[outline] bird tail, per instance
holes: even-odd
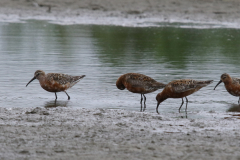
[[[79,80],[85,77],[87,75],[82,75],[77,77],[79,77]]]
[[[75,75],[74,80],[70,85],[71,88],[73,86],[80,81],[81,79],[85,77],[85,75],[80,75],[82,76],[76,76]]]
[[[196,83],[200,86],[204,86],[203,87],[208,85],[212,83],[214,81],[212,80],[209,80],[205,81],[199,81]]]
[[[156,85],[158,89],[161,89],[165,87],[167,85],[159,82],[157,82]]]

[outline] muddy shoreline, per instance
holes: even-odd
[[[197,23],[204,24],[211,24],[207,27],[221,27],[239,28],[240,26],[239,10],[240,2],[236,0],[211,0],[205,1],[187,0],[179,1],[171,0],[167,1],[147,0],[123,0],[119,1],[111,0],[104,0],[92,1],[82,0],[84,1],[70,0],[67,1],[63,0],[17,0],[1,0],[0,5],[0,20],[2,21],[13,22],[21,20],[32,19],[48,20],[55,23],[59,23],[64,25],[69,24],[93,24],[110,25],[133,26],[158,26],[158,23],[165,22]],[[218,25],[216,26],[212,26],[212,24]]]
[[[76,109],[59,107],[50,109],[40,108],[0,108],[0,130],[1,128],[0,138],[1,150],[0,159],[101,159],[181,159],[239,159],[239,142],[240,138],[239,127],[239,116],[226,115],[221,118],[214,118],[215,116],[219,117],[218,113],[210,112],[213,118],[207,121],[202,119],[171,118],[153,113],[145,113],[121,110],[101,109],[96,109],[92,110],[86,109]]]

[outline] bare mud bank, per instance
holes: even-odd
[[[239,12],[240,1],[236,0],[203,0],[199,1],[195,0],[183,0],[179,1],[173,0],[118,0],[80,0],[82,1],[74,0],[1,0],[0,3],[0,21],[15,21],[27,19],[36,19],[49,20],[55,23],[68,24],[95,24],[110,25],[133,26],[158,26],[162,22],[171,22],[196,23],[209,24],[204,27],[233,27],[240,28],[240,23]]]
[[[238,116],[225,115],[220,118],[214,118],[215,116],[220,117],[215,113],[210,113],[213,118],[209,120],[198,119],[171,118],[153,113],[144,113],[121,110],[99,109],[92,110],[86,109],[52,108],[54,109],[36,108],[0,108],[0,145],[0,159],[69,159],[166,159],[240,159],[239,149],[240,145],[239,143],[240,137]]]

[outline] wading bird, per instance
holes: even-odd
[[[240,100],[240,79],[238,78],[230,77],[230,75],[226,73],[225,73],[223,74],[222,74],[220,78],[221,78],[217,85],[215,86],[214,91],[215,89],[219,84],[223,82],[227,91],[230,93],[228,94],[232,94],[231,95],[239,97],[238,104]]]
[[[85,76],[86,75],[78,76],[73,76],[65,74],[57,73],[51,73],[45,74],[45,72],[41,70],[37,70],[35,73],[33,78],[27,83],[26,87],[29,86],[27,85],[33,81],[33,80],[38,79],[41,86],[44,90],[51,92],[55,92],[55,96],[57,101],[57,96],[56,92],[61,92],[61,91],[65,92],[68,97],[68,100],[70,100],[70,96],[69,96],[66,91],[69,87],[70,88],[80,81],[80,79],[84,78]]]
[[[143,111],[146,109],[146,98],[144,94],[150,93],[162,88],[164,88],[166,85],[162,83],[158,82],[150,77],[147,76],[142,74],[136,73],[126,73],[128,74],[121,75],[116,82],[116,85],[118,89],[123,90],[126,88],[131,92],[133,93],[137,93],[141,94],[141,99],[140,101],[141,107],[140,111]],[[144,109],[142,110],[142,102],[144,96]]]
[[[157,102],[156,112],[159,114],[158,109],[160,103],[169,98],[182,98],[182,103],[179,109],[179,114],[180,112],[180,110],[184,102],[183,99],[184,96],[186,100],[186,110],[188,101],[187,96],[192,94],[202,88],[212,83],[213,81],[214,80],[203,81],[199,81],[188,79],[182,79],[180,80],[175,80],[171,82],[168,83],[162,92],[157,94],[156,98]]]

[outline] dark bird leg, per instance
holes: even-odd
[[[238,102],[239,105],[240,100],[240,96]]]
[[[68,95],[66,91],[64,91],[68,97],[68,100],[70,100],[70,96]]]
[[[146,98],[144,94],[143,93],[144,99],[144,106],[143,113],[145,111],[146,107]]]
[[[141,98],[140,102],[141,106],[140,112],[142,112],[142,102],[143,98],[141,93]]]
[[[186,99],[186,107],[185,111],[187,111],[187,107],[188,101],[187,97],[185,97]]]
[[[55,102],[57,99],[57,95],[55,91],[55,98],[56,96]]]
[[[184,104],[183,97],[182,99],[182,103],[179,109],[179,114],[180,112],[180,110],[183,104]]]

